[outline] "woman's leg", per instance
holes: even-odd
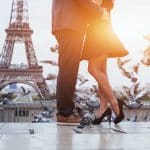
[[[107,108],[108,106],[108,97],[107,96],[101,87],[99,83],[99,94],[101,102],[101,106],[100,110],[101,116]],[[101,65],[101,70],[107,77],[107,58],[104,57],[104,60],[102,60]]]
[[[113,93],[112,89],[108,80],[108,78],[106,72],[106,66],[107,56],[101,56],[90,60],[89,63],[89,73],[95,78],[98,83],[98,84],[100,87],[100,92],[101,92],[100,94],[102,99],[101,104],[102,102],[102,107],[105,107],[106,109],[106,101],[108,101],[108,99],[110,103],[114,112],[118,117],[119,113],[119,110],[118,103]],[[106,110],[102,110],[102,109],[101,107],[101,111],[104,111]],[[104,63],[105,65],[105,71],[104,68]],[[101,95],[101,93],[103,93],[105,94],[103,94]]]
[[[101,87],[99,85],[99,91],[98,92],[100,99],[100,108],[97,112],[97,109],[95,112],[96,118],[99,118],[101,115],[102,117],[102,115],[108,107],[108,99],[105,93]]]
[[[99,117],[104,113],[108,106],[108,99],[105,93],[101,87],[102,86],[98,85],[99,89],[98,88],[98,92],[100,99],[100,107],[99,111],[95,111],[95,114],[97,118]],[[101,71],[105,74],[107,75],[106,70],[106,59],[102,61],[101,62]],[[90,64],[89,67],[89,72],[91,69],[90,68]]]

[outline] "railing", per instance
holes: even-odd
[[[8,67],[11,69],[28,69],[28,65],[22,64],[13,64]]]

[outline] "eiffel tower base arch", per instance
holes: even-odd
[[[39,95],[40,98],[44,100],[45,99],[47,99],[50,95],[50,93],[47,85],[45,80],[42,76],[42,67],[36,67],[38,68],[28,69],[21,70],[13,69],[0,69],[0,91],[8,85],[15,83],[22,83],[28,85],[29,85],[34,88]]]

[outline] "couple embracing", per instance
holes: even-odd
[[[100,124],[105,116],[111,117],[112,111],[116,116],[114,123],[116,124],[123,120],[124,117],[123,110],[124,101],[117,101],[114,95],[110,84],[108,79],[107,72],[107,58],[122,57],[128,54],[128,52],[118,38],[114,32],[112,28],[110,14],[114,4],[114,0],[53,0],[52,15],[52,32],[55,36],[59,45],[59,69],[57,81],[57,89],[56,93],[57,101],[57,122],[60,124],[78,124],[81,120],[80,116],[76,116],[74,113],[75,106],[73,100],[73,98],[78,71],[80,60],[88,60],[88,70],[90,74],[94,77],[97,82],[99,89],[99,95],[101,102],[100,109],[96,112],[95,117],[93,124]]]

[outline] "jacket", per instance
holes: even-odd
[[[52,32],[54,35],[56,31],[64,30],[67,29],[76,31],[80,32],[84,32],[86,31],[89,20],[92,17],[98,17],[101,15],[101,11],[98,5],[97,4],[97,0],[53,0],[52,7]]]

